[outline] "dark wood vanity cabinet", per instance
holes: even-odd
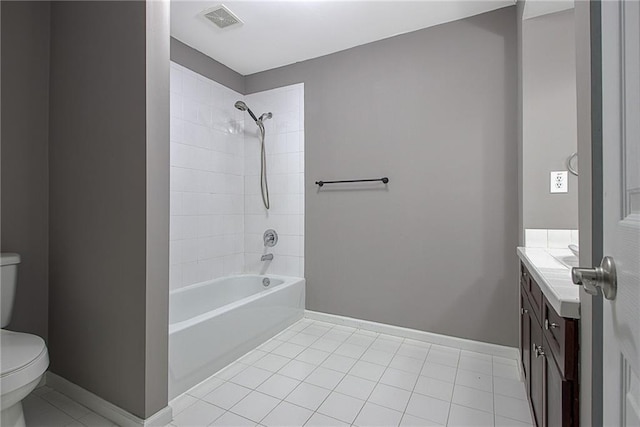
[[[521,264],[520,282],[521,286],[520,308],[521,318],[521,337],[520,348],[522,368],[526,381],[527,390],[535,422],[538,427],[566,427],[579,425],[579,413],[578,398],[579,394],[578,373],[578,320],[560,317],[545,298],[539,286],[532,278],[525,266]]]

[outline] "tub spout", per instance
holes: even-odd
[[[270,253],[261,256],[261,261],[269,261],[273,260],[274,255]]]

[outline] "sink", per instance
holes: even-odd
[[[577,256],[573,255],[568,255],[566,256],[554,256],[556,259],[567,267],[570,268],[579,266],[579,260]]]

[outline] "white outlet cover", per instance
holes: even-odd
[[[550,174],[550,193],[568,193],[568,171],[552,171]]]

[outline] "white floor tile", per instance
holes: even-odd
[[[347,339],[346,343],[359,346],[368,347],[374,342],[376,338],[369,335],[362,334],[361,332],[356,332]]]
[[[39,396],[32,394],[28,396],[22,401],[23,409],[24,413],[35,414],[42,412],[49,411],[56,408],[45,400]]]
[[[283,399],[300,384],[300,381],[278,374],[274,374],[257,388],[258,391],[280,399]]]
[[[228,380],[242,371],[249,366],[238,362],[236,362],[224,368],[220,371],[215,374],[214,376],[224,380]]]
[[[346,375],[334,390],[334,391],[363,400],[367,400],[377,383],[367,380],[351,375]]]
[[[225,409],[229,409],[241,400],[252,391],[249,389],[233,383],[225,383],[207,395],[203,397],[204,401]]]
[[[489,392],[493,392],[493,377],[490,375],[477,372],[469,371],[461,369],[458,369],[455,383],[461,385],[485,391]]]
[[[309,346],[312,348],[328,352],[332,352],[336,350],[340,346],[340,342],[329,339],[325,337],[322,337]]]
[[[517,367],[518,363],[519,362],[515,359],[506,358],[497,356],[493,356],[493,360],[494,364],[499,363],[515,366]]]
[[[383,384],[377,384],[370,396],[369,401],[388,408],[400,411],[404,411],[411,396],[411,392]]]
[[[454,427],[490,427],[494,425],[494,418],[493,414],[486,412],[454,404],[452,404],[449,416],[449,420],[447,426]]]
[[[257,368],[263,369],[268,371],[275,372],[279,370],[292,360],[288,358],[283,356],[273,354],[269,354],[256,361],[253,366]]]
[[[264,351],[256,349],[248,353],[237,361],[248,365],[252,365],[253,364],[268,353]]]
[[[480,359],[469,357],[460,357],[458,368],[464,370],[477,372],[489,375],[492,375],[493,369],[492,362],[486,361]]]
[[[391,341],[380,336],[371,344],[370,349],[374,349],[391,353],[395,353],[401,345],[401,341]]]
[[[471,357],[490,362],[492,362],[493,359],[491,355],[483,353],[466,350],[461,350],[461,354],[460,352],[461,357]]]
[[[412,391],[417,381],[418,377],[418,373],[413,373],[400,370],[388,367],[380,379],[380,383],[389,385],[406,390]]]
[[[360,411],[364,404],[363,400],[358,399],[338,393],[332,392],[317,410],[320,413],[340,420],[348,423],[352,423]]]
[[[288,330],[300,332],[309,326],[314,322],[308,319],[302,319],[289,327]]]
[[[495,412],[496,414],[504,417],[514,419],[526,423],[532,423],[531,415],[529,407],[528,401],[495,394],[494,398],[495,400]]]
[[[388,366],[394,356],[394,353],[374,349],[370,348],[362,355],[361,360],[377,364],[384,366]]]
[[[418,359],[424,361],[426,358],[429,351],[429,347],[421,347],[403,343],[397,352],[398,355],[410,357]]]
[[[66,396],[56,391],[51,392],[43,395],[42,398],[68,415],[75,419],[78,419],[92,411],[74,401]]]
[[[331,328],[332,327],[316,324],[315,324],[308,327],[303,330],[305,334],[315,335],[316,336],[320,337],[326,334]]]
[[[419,374],[423,366],[423,360],[405,356],[400,355],[396,355],[392,360],[389,365],[389,367],[412,373]]]
[[[367,348],[368,347],[358,345],[350,344],[346,342],[339,347],[335,350],[335,354],[353,358],[359,358],[363,355]]]
[[[314,372],[305,379],[305,382],[311,384],[331,390],[333,390],[343,378],[345,374],[337,371],[321,367],[318,367]]]
[[[344,330],[338,330],[336,327],[325,334],[322,338],[334,341],[341,343],[343,342],[352,335],[352,332],[342,331]]]
[[[258,347],[258,350],[269,352],[273,351],[276,348],[282,344],[282,341],[272,339]]]
[[[220,417],[213,423],[209,426],[220,427],[252,427],[257,426],[255,422],[235,414],[231,412],[227,412]]]
[[[178,414],[190,406],[196,403],[199,399],[188,394],[184,394],[172,400],[169,404],[171,406],[174,416]]]
[[[427,361],[422,368],[421,375],[449,382],[454,384],[455,381],[457,370],[455,367],[451,367],[435,363],[430,363],[427,357]]]
[[[511,379],[493,376],[493,380],[494,388],[494,393],[497,394],[523,400],[527,400],[526,392],[525,383],[518,380]]]
[[[231,408],[231,412],[256,422],[259,422],[279,404],[280,400],[256,391],[253,391]]]
[[[413,416],[405,413],[400,424],[401,427],[443,427],[443,425],[436,423],[432,421]]]
[[[329,390],[303,382],[286,397],[285,401],[295,404],[314,411],[318,408],[331,392]]]
[[[117,425],[109,420],[99,415],[94,413],[90,413],[80,418],[78,421],[84,425],[88,427],[117,427]],[[55,425],[53,424],[47,424],[47,426],[52,427]],[[177,426],[179,424],[174,424]]]
[[[327,416],[319,413],[314,413],[304,426],[307,427],[349,427],[350,424]]]
[[[357,361],[357,359],[352,358],[335,354],[331,354],[322,364],[321,366],[330,369],[345,373],[349,371],[353,367]]]
[[[438,364],[452,367],[457,368],[459,356],[455,353],[443,352],[432,348],[429,352],[427,356],[426,363],[434,363]]]
[[[471,408],[493,413],[493,393],[455,384],[452,402],[453,403]]]
[[[493,365],[494,370],[493,373],[494,376],[504,378],[516,380],[520,380],[520,374],[517,366],[510,365],[497,363]]]
[[[461,350],[457,348],[450,347],[437,344],[433,344],[430,348],[436,352],[447,353],[451,355],[456,355],[460,356]],[[410,340],[406,340],[405,342],[410,342]]]
[[[307,348],[296,357],[296,361],[297,360],[313,364],[320,365],[330,354],[330,353],[315,349],[311,348]]]
[[[354,365],[349,372],[349,374],[373,381],[379,381],[385,371],[385,367],[375,364],[369,362],[361,361],[357,361]]]
[[[288,341],[292,338],[298,334],[298,332],[293,330],[286,330],[274,337],[274,339],[276,339],[282,341]]]
[[[526,423],[507,418],[500,416],[496,415],[495,418],[495,427],[532,427],[531,423]]]
[[[270,427],[296,427],[303,426],[311,416],[313,412],[309,410],[292,404],[287,402],[282,402],[262,420],[261,424]]]
[[[423,376],[420,376],[415,386],[414,392],[424,395],[436,398],[441,400],[450,401],[452,397],[454,385],[448,382]]]
[[[250,366],[232,378],[231,378],[230,382],[252,389],[254,389],[264,382],[268,378],[273,374],[272,372],[252,366]]]
[[[311,335],[304,332],[302,332],[289,339],[288,342],[299,345],[307,347],[309,346],[319,339],[319,337],[315,335]]]
[[[422,418],[423,418],[442,424],[446,424],[450,405],[448,402],[414,393],[411,397],[407,406],[406,413]]]
[[[291,343],[285,342],[273,350],[272,349],[272,354],[275,354],[289,358],[294,358],[304,351],[306,347]]]
[[[193,388],[187,391],[187,395],[188,394],[199,399],[200,399],[214,390],[225,382],[225,381],[218,377],[214,376],[204,381]]]
[[[225,410],[221,408],[203,401],[199,401],[186,409],[176,416],[174,416],[173,424],[179,427],[206,426],[208,425],[225,413]]]
[[[415,346],[427,348],[431,348],[434,344],[425,341],[417,340],[409,338],[404,339],[404,343]],[[448,347],[438,346],[445,350],[446,350],[450,349]],[[437,344],[436,347],[438,347]]]
[[[367,402],[358,415],[354,423],[357,427],[389,427],[398,426],[401,420],[403,414],[400,412]]]
[[[52,406],[52,407],[44,411],[33,413],[26,412],[25,415],[26,425],[30,427],[64,427],[74,422],[74,419],[60,410]],[[113,423],[109,422],[108,427],[113,426]]]
[[[296,360],[292,360],[279,370],[278,373],[301,381],[303,380],[316,369],[316,365],[311,364],[303,362]]]

